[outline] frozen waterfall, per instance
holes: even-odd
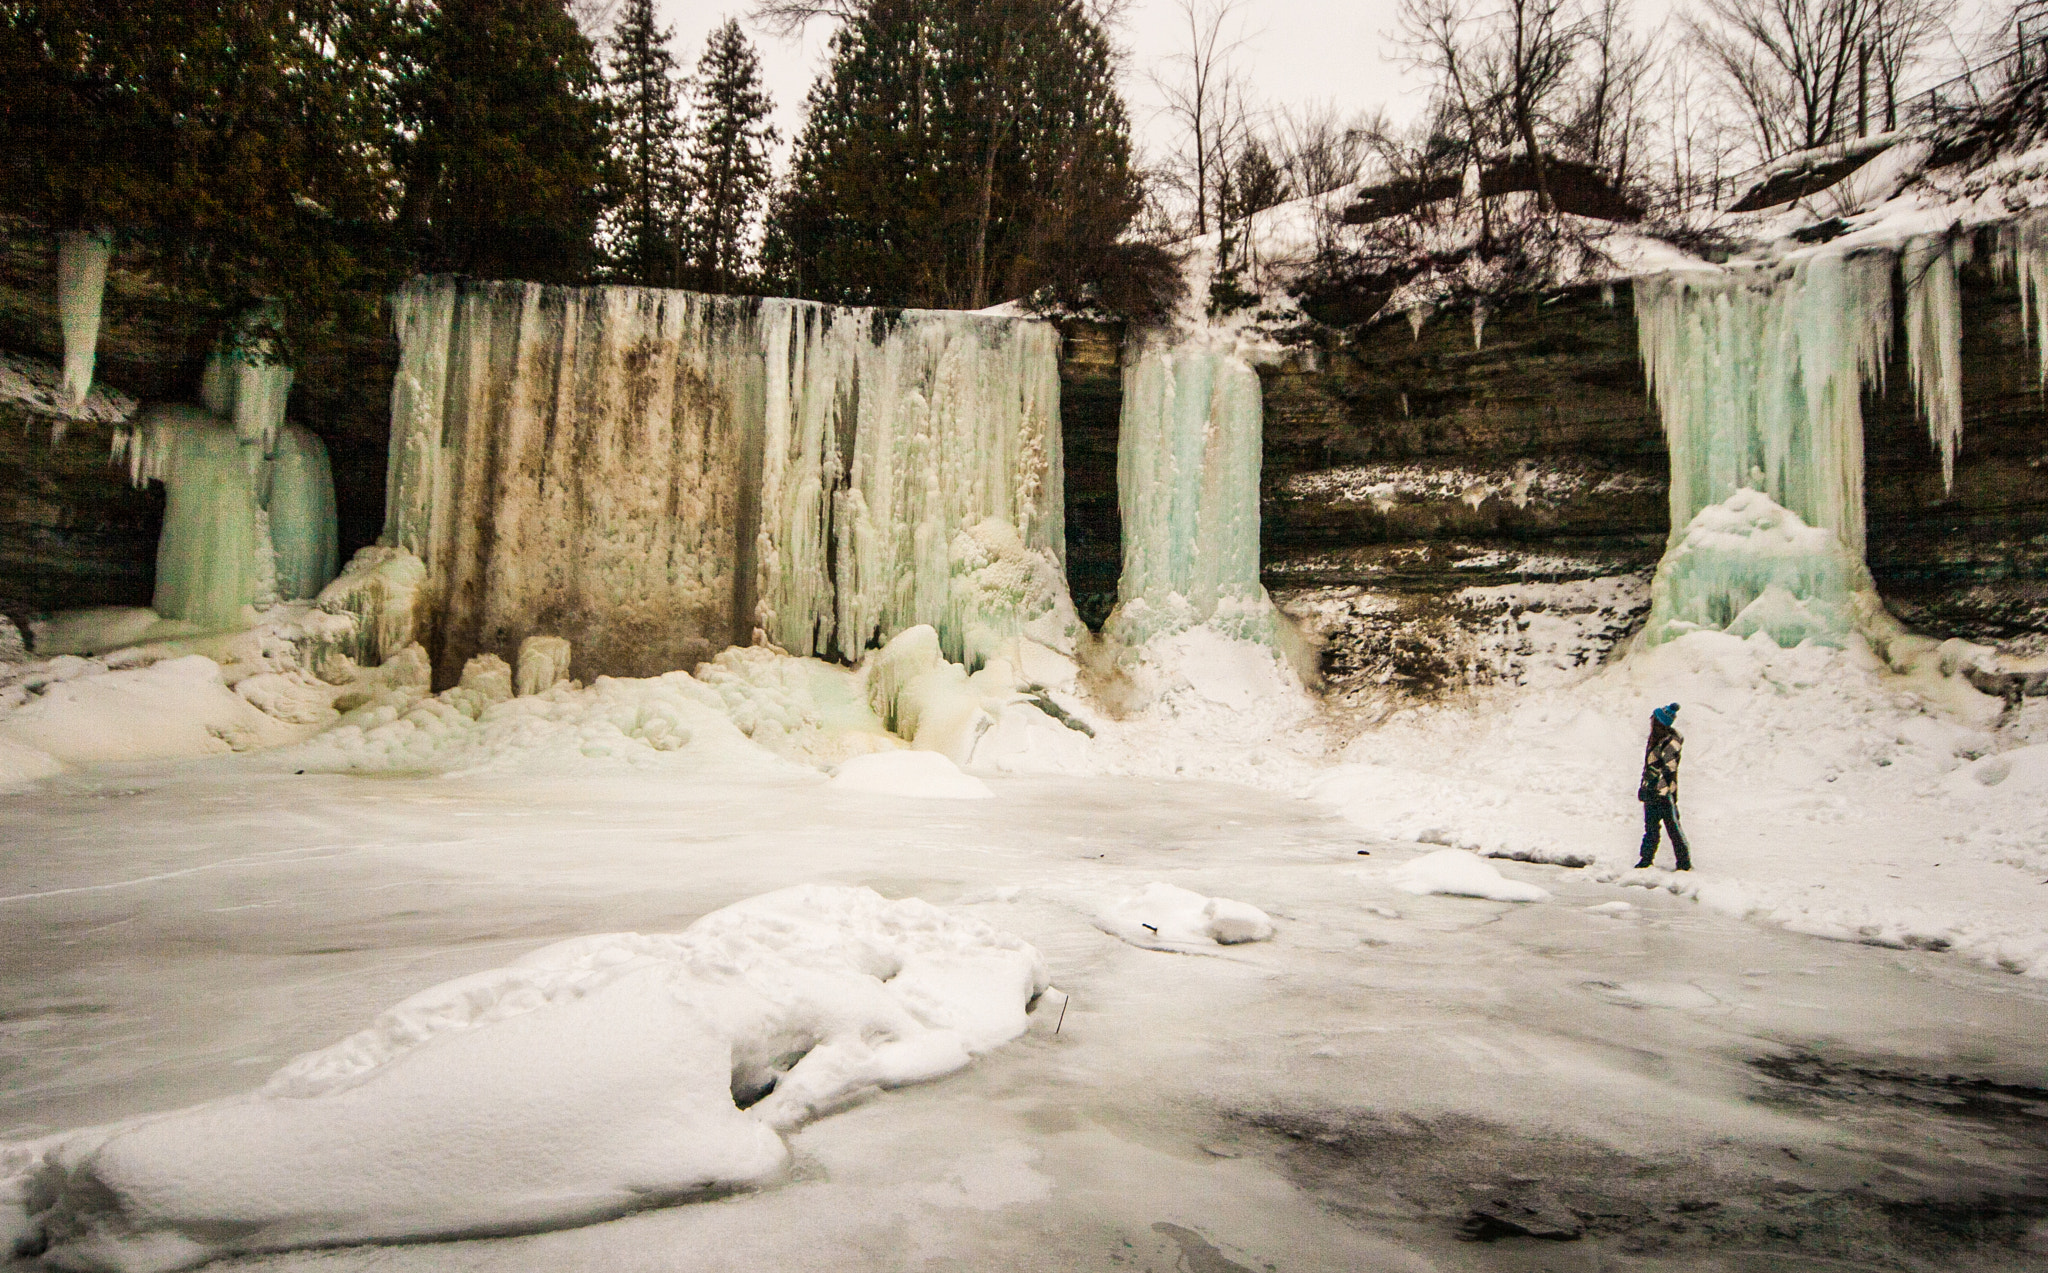
[[[106,232],[67,233],[60,237],[58,255],[58,307],[64,347],[63,395],[73,407],[84,404],[92,385],[105,284],[112,251],[112,236]]]
[[[444,677],[480,651],[508,656],[536,632],[570,639],[581,673],[650,674],[690,666],[759,635],[794,653],[851,658],[909,626],[933,624],[949,657],[972,665],[1026,629],[1053,638],[1075,626],[1066,593],[1056,331],[1043,323],[955,313],[837,308],[802,301],[707,296],[675,291],[417,279],[394,302],[402,356],[394,388],[385,545],[418,553],[431,577]]]
[[[1662,416],[1670,457],[1671,540],[1653,583],[1652,642],[1698,626],[1764,632],[1789,645],[1811,636],[1835,640],[1854,628],[1891,630],[1865,568],[1864,435],[1861,396],[1868,386],[1881,388],[1893,330],[1893,269],[1903,281],[1907,362],[1917,400],[1940,458],[1945,488],[1952,488],[1962,433],[1959,267],[1972,259],[1968,237],[1916,236],[1898,248],[1819,253],[1789,262],[1657,276],[1635,281],[1639,337],[1648,378]],[[2023,247],[2014,246],[2025,298],[2048,280]]]
[[[1117,608],[1108,629],[1128,646],[1198,624],[1211,624],[1235,636],[1270,639],[1272,613],[1259,577],[1259,487],[1262,457],[1261,381],[1250,366],[1230,352],[1195,346],[1149,344],[1133,349],[1126,364],[1118,457],[1119,497],[1123,515],[1124,561]]]
[[[228,348],[213,353],[205,367],[200,396],[211,413],[233,421],[238,436],[247,443],[260,443],[266,456],[275,450],[284,420],[295,373],[282,361],[274,331],[283,319],[275,303],[256,308],[243,316]]]
[[[1784,266],[1655,276],[1634,283],[1640,342],[1649,382],[1662,415],[1670,459],[1670,519],[1675,538],[1704,509],[1745,488],[1759,491],[1812,525],[1834,532],[1860,559],[1864,546],[1862,386],[1881,377],[1892,324],[1890,255],[1868,253],[1851,256],[1824,256]]]
[[[166,512],[158,543],[154,608],[162,618],[184,620],[213,632],[247,626],[243,607],[316,596],[334,574],[337,562],[336,506],[332,476],[324,444],[302,425],[283,425],[274,457],[266,458],[258,443],[244,439],[232,422],[196,407],[158,403],[115,437],[115,459],[125,460],[136,485],[157,479],[166,487]]]

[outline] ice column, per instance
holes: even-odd
[[[275,554],[276,593],[281,600],[315,598],[338,571],[337,509],[330,462],[325,446],[318,437],[301,425],[285,424],[277,435],[277,444],[268,469],[267,523]]]
[[[1117,609],[1108,627],[1121,640],[1131,645],[1191,626],[1210,622],[1237,636],[1269,638],[1272,612],[1259,579],[1259,486],[1262,456],[1262,410],[1259,378],[1248,365],[1227,351],[1149,344],[1133,351],[1126,365],[1118,460],[1119,495],[1123,518],[1124,562]]]
[[[58,252],[58,308],[64,344],[63,395],[73,407],[83,405],[91,389],[106,276],[112,252],[112,236],[105,231],[62,234]]]
[[[1815,256],[1789,264],[1647,278],[1635,282],[1639,331],[1647,372],[1661,411],[1671,458],[1671,538],[1653,581],[1647,639],[1653,643],[1700,629],[1766,634],[1784,646],[1809,640],[1838,645],[1859,630],[1882,650],[1902,632],[1879,601],[1864,560],[1862,389],[1881,380],[1892,322],[1890,253]],[[1909,363],[1947,477],[1951,477],[1960,424],[1956,264],[1966,249],[1936,240],[1914,240],[1905,251]]]
[[[1043,324],[930,311],[830,310],[798,301],[766,301],[760,314],[767,357],[758,622],[784,648],[852,658],[911,626],[932,624],[949,659],[974,665],[1032,625],[1073,626],[1064,580],[1064,496],[1058,413],[1057,332]]]
[[[157,557],[154,609],[165,618],[187,620],[210,632],[245,627],[244,606],[263,600],[274,576],[271,547],[262,522],[256,474],[247,461],[242,442],[230,425],[189,406],[157,406],[137,425],[135,474],[142,480],[159,479],[166,485],[167,501]]]
[[[284,418],[295,373],[283,363],[276,336],[283,318],[273,302],[249,311],[239,322],[229,347],[210,356],[202,379],[202,398],[211,413],[233,420],[237,433],[245,442],[260,445],[266,458],[275,449]]]

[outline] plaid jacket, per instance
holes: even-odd
[[[1642,801],[1658,800],[1673,801],[1676,797],[1679,764],[1683,738],[1676,729],[1666,729],[1659,738],[1654,732],[1647,748],[1637,798]]]

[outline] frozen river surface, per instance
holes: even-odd
[[[855,884],[962,909],[1039,947],[1056,988],[1038,997],[1026,1036],[940,1081],[876,1094],[794,1132],[792,1170],[775,1186],[551,1233],[243,1256],[233,1268],[334,1270],[1275,1269],[2040,1269],[2048,1257],[2048,986],[1945,955],[1829,942],[1737,920],[1660,891],[1619,888],[1566,868],[1502,862],[1503,874],[1550,889],[1549,900],[1523,904],[1401,893],[1384,876],[1422,849],[1368,838],[1318,806],[1227,785],[1123,779],[992,779],[993,800],[922,801],[836,791],[804,775],[423,778],[296,775],[252,758],[93,771],[0,797],[0,1140],[17,1140],[251,1090],[292,1056],[337,1040],[416,991],[584,932],[672,932],[730,902],[798,883]],[[1263,907],[1278,924],[1274,940],[1189,954],[1137,948],[1095,925],[1102,909],[1154,880]]]

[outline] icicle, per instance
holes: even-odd
[[[1955,459],[1963,432],[1960,351],[1960,298],[1956,267],[1970,258],[1968,240],[1923,238],[1908,241],[1899,264],[1905,281],[1908,360],[1918,403],[1929,428],[1930,440],[1940,451],[1945,493],[1953,488]]]
[[[2021,303],[2023,329],[2030,329],[2035,339],[2040,376],[2044,387],[2048,387],[2048,211],[2035,211],[2023,215],[2003,225],[1999,232],[1999,252],[1993,257],[1993,266],[2001,280],[2010,273],[2016,274]]]
[[[1604,308],[1611,309],[1615,306],[1616,296],[1614,286],[1612,282],[1602,282],[1600,289],[1600,302]]]
[[[1419,342],[1420,333],[1429,314],[1429,307],[1422,305],[1415,305],[1404,312],[1411,331],[1412,342]]]
[[[1238,636],[1270,636],[1270,614],[1259,576],[1259,480],[1262,458],[1262,409],[1259,376],[1228,352],[1149,345],[1127,356],[1118,455],[1118,482],[1123,521],[1124,560],[1117,607],[1109,628],[1128,645],[1198,624],[1218,623]]]
[[[74,409],[83,405],[92,387],[106,276],[112,252],[112,236],[107,232],[66,233],[60,237],[58,256],[58,306],[64,344],[64,374],[62,396]]]
[[[1487,308],[1482,300],[1474,304],[1472,319],[1472,326],[1475,351],[1483,348],[1483,334],[1487,316]]]

